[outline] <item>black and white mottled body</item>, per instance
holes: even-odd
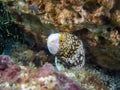
[[[58,33],[52,34],[48,37],[47,46],[51,54],[55,55],[57,59],[58,59],[61,64],[63,64],[64,67],[69,68],[73,67],[74,66],[78,66],[78,64],[81,68],[84,64],[85,62],[85,53],[82,41],[76,36],[72,34],[63,32],[62,33]]]

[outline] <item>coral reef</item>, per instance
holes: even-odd
[[[24,33],[23,35],[24,31],[21,30],[22,28],[23,27],[15,23],[15,21],[12,16],[10,12],[6,3],[1,1],[0,2],[0,16],[1,14],[0,18],[0,22],[1,20],[0,25],[0,43],[1,41],[0,45],[1,49],[0,47],[0,54],[3,53],[4,49],[7,48],[7,44],[14,42],[13,43],[16,41],[17,42],[18,41],[22,43],[24,42],[23,37],[24,39]]]
[[[109,47],[111,46],[107,46],[101,47],[103,46],[99,47],[101,46],[97,46],[91,49],[93,50],[89,50],[92,52],[90,53],[96,53],[92,56],[95,58],[91,60],[95,63],[96,63],[101,66],[110,70],[120,70],[120,66],[119,68],[120,64],[120,58],[119,60],[120,56],[119,53],[120,47],[118,46],[113,46]],[[108,54],[108,50],[110,53],[111,54]],[[100,52],[102,53],[98,53],[98,51]]]
[[[33,67],[35,66],[39,67],[43,65],[43,64],[47,62],[51,63],[55,62],[53,60],[53,56],[51,56],[49,52],[45,49],[41,49],[38,51],[33,50],[29,49],[30,48],[26,45],[24,44],[20,45],[22,44],[15,44],[15,46],[14,44],[12,48],[11,51],[12,49],[11,55],[10,55],[14,62],[15,62],[20,65],[30,66],[34,66]]]
[[[106,88],[106,86],[101,79],[98,79],[100,78],[96,75],[94,74],[96,73],[90,72],[89,73],[88,69],[85,69],[81,68],[83,69],[75,68],[75,71],[74,69],[72,70],[68,70],[62,71],[63,75],[64,73],[65,75],[73,80],[76,80],[74,81],[78,82],[79,85],[84,88],[90,90],[109,90],[107,86]]]
[[[9,56],[5,55],[0,55],[0,70],[4,70],[4,69],[8,68],[8,65],[13,63],[11,58]]]
[[[12,84],[16,82],[19,78],[20,71],[20,67],[14,64],[12,60],[9,56],[1,55],[0,58],[0,76],[1,74],[0,81],[1,86],[0,84],[1,87],[2,83],[7,82],[9,82],[9,84]],[[5,85],[5,87],[6,87],[6,86]]]
[[[10,65],[9,68],[3,71],[0,71],[2,79],[1,77],[0,81],[1,81],[0,83],[4,83],[5,84],[0,84],[1,89],[3,87],[14,89],[29,90],[29,89],[34,90],[39,90],[37,89],[46,90],[70,90],[68,89],[75,90],[86,90],[81,88],[74,82],[74,81],[68,78],[63,74],[60,73],[56,71],[54,67],[50,64],[46,64],[42,67],[37,69],[33,69],[28,67],[29,68],[23,67],[21,65],[21,67],[14,65]]]
[[[76,83],[66,77],[65,75],[61,74],[60,73],[55,71],[54,67],[49,64],[45,64],[40,70],[40,72],[39,70],[35,77],[40,79],[38,80],[41,82],[42,88],[41,86],[42,90],[46,89],[45,90],[47,89],[48,90],[70,90],[68,89],[75,90],[84,90],[82,89],[76,84],[74,84]]]
[[[110,0],[112,1],[106,0],[2,0],[0,3],[0,54],[4,54],[0,56],[0,90],[27,90],[31,89],[40,90],[38,89],[47,90],[67,90],[71,89],[76,90],[119,90],[120,86],[120,72],[119,74],[120,66],[120,57],[119,53],[120,47],[120,13],[119,0]],[[52,33],[60,33],[62,32],[66,32],[77,35],[78,39],[82,40],[85,51],[85,65],[83,68],[75,67],[77,69],[73,70],[71,69],[59,72],[55,70],[54,66],[44,63],[48,62],[55,65],[54,56],[50,54],[47,48],[47,37]],[[10,56],[3,56],[8,55]]]
[[[15,65],[11,60],[9,56],[1,56],[1,61],[4,60],[4,62],[5,63],[1,63],[1,65],[8,64],[8,67],[4,68],[6,69],[1,69],[0,72],[1,76],[0,81],[1,85],[0,83],[1,88],[3,87],[11,89],[23,89],[21,90],[28,89],[37,90],[41,88],[43,90],[70,90],[68,89],[75,90],[93,90],[93,88],[96,90],[99,88],[100,89],[106,90],[104,84],[95,76],[91,74],[88,74],[90,73],[83,70],[77,70],[71,73],[71,69],[70,71],[64,71],[63,74],[57,71],[52,65],[47,63],[43,67],[39,68],[29,67]],[[76,82],[75,82],[72,80],[73,78],[72,76],[74,76],[74,79]],[[9,59],[11,63],[5,62],[6,61],[8,61]],[[82,87],[81,89],[79,86],[79,84]],[[91,80],[92,77],[92,82]],[[69,79],[70,77],[71,79]],[[93,87],[91,87],[92,85]],[[86,89],[83,89],[84,88]]]
[[[68,70],[62,71],[62,73],[57,71],[51,64],[46,63],[43,67],[39,68],[35,68],[22,66],[16,66],[15,64],[9,65],[9,67],[7,69],[0,71],[1,75],[0,82],[1,80],[0,86],[2,90],[6,89],[4,88],[9,88],[10,90],[14,89],[15,90],[25,90],[23,89],[30,90],[28,89],[35,90],[41,89],[44,90],[70,90],[68,89],[75,90],[109,90],[108,87],[105,86],[105,84],[108,84],[107,85],[114,82],[112,79],[107,76],[105,77],[101,75],[98,71],[91,71],[91,74],[88,70],[90,69],[82,69],[76,68],[76,70]],[[107,80],[107,77],[109,81],[109,84],[108,81],[106,81],[103,83],[102,79],[100,79],[95,75],[99,75],[99,77],[104,78],[103,80]],[[112,84],[112,88],[110,88],[110,89],[114,88]],[[109,86],[111,87],[110,84]],[[119,84],[118,85],[119,87]]]
[[[27,9],[28,10],[24,12],[26,13],[32,13],[38,16],[40,16],[42,22],[44,23],[48,23],[53,24],[53,25],[58,27],[59,28],[63,31],[67,31],[71,32],[72,31],[79,30],[79,28],[86,28],[86,24],[91,24],[99,25],[110,24],[111,22],[111,15],[110,10],[114,7],[115,1],[113,0],[110,2],[106,1],[108,0],[100,1],[102,0],[97,0],[93,1],[89,0],[83,1],[85,0],[74,0],[76,1],[68,0],[64,0],[60,1],[54,0],[56,1],[49,0],[51,1],[43,0],[45,1],[39,0],[41,1],[35,0],[26,0],[26,2],[22,2],[26,5]],[[20,7],[20,11],[22,11],[26,8],[25,7],[21,5],[17,5],[24,8],[21,9]],[[90,27],[87,25],[87,28],[91,29],[92,26],[93,27],[95,26],[93,25]],[[17,3],[21,2],[22,1],[18,1]],[[105,31],[105,28],[104,29]]]

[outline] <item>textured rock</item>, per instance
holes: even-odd
[[[99,78],[101,77],[105,77],[101,75],[100,77],[97,76],[94,71],[96,71],[93,69],[92,68],[93,72],[90,72],[89,69],[91,68],[85,69],[84,67],[80,69],[81,68],[77,67],[76,68],[72,70],[73,69],[69,70],[62,71],[65,75],[73,80],[75,80],[79,85],[87,90],[108,90],[108,88],[104,83],[102,80],[102,79]]]
[[[41,70],[37,72],[39,73],[36,73],[35,77],[38,78],[41,83],[40,85],[43,85],[41,86],[42,90],[52,90],[50,89],[55,90],[70,90],[68,89],[75,90],[84,90],[82,89],[76,84],[75,83],[75,82],[71,80],[64,75],[59,73],[60,72],[56,72],[56,71],[52,65],[50,64],[46,64],[40,69]]]
[[[5,55],[0,55],[0,70],[4,70],[4,69],[8,68],[9,64],[12,64],[14,62],[12,60],[9,56]]]
[[[110,70],[120,70],[120,56],[119,52],[120,48],[119,46],[108,46],[104,47],[106,46],[102,47],[97,46],[95,47],[91,47],[91,50],[90,50],[92,54],[94,57],[95,58],[91,60],[95,63],[96,63],[101,66]]]

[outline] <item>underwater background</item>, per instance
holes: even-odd
[[[120,0],[0,0],[0,90],[120,90],[120,4]],[[56,33],[67,33],[66,38],[64,39],[68,47],[71,46],[72,50],[75,51],[77,47],[73,43],[67,43],[73,41],[77,44],[80,39],[82,41],[85,53],[85,64],[81,67],[73,65],[72,67],[69,63],[65,62],[66,63],[60,63],[56,64],[55,61],[56,55],[51,54],[47,45],[47,39],[50,35]],[[64,70],[56,70],[60,67],[59,64],[63,64],[65,66]],[[66,51],[66,47],[64,50],[60,49],[61,54]],[[64,46],[64,41],[63,44],[60,44],[60,48]],[[69,53],[70,57],[71,57],[73,53]],[[69,34],[73,35],[72,38]],[[71,48],[67,48],[68,51]],[[62,57],[59,58],[62,59]]]

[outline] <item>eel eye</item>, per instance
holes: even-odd
[[[60,42],[63,42],[63,40],[60,40]]]
[[[54,40],[51,40],[51,43],[54,43]]]

